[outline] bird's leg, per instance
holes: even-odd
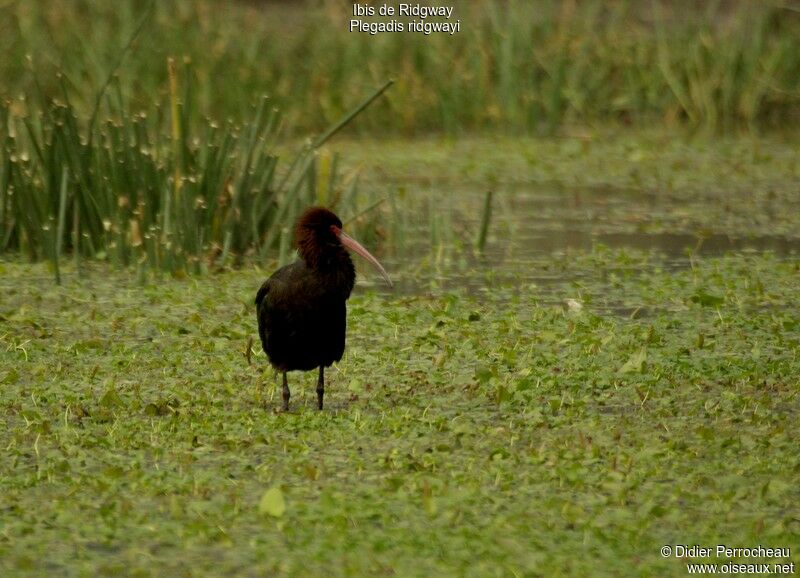
[[[288,412],[289,408],[290,392],[287,377],[287,373],[283,372],[282,398],[283,400],[283,410]]]
[[[324,367],[320,365],[319,372],[319,376],[316,390],[318,397],[318,409],[321,410],[323,409],[324,385]]]

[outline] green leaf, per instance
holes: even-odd
[[[100,401],[100,405],[105,408],[118,407],[123,407],[125,404],[123,399],[119,395],[113,385],[110,385]]]
[[[19,378],[19,373],[14,367],[6,371],[2,378],[0,378],[0,383],[13,384],[17,382]]]
[[[481,367],[476,368],[475,374],[475,378],[478,383],[482,384],[486,384],[490,380],[493,375],[492,369],[485,367],[481,366]]]
[[[286,510],[286,506],[282,490],[278,486],[274,486],[266,491],[263,495],[259,503],[259,512],[273,517],[282,517]]]
[[[638,372],[642,371],[647,358],[647,349],[644,346],[632,355],[629,359],[618,371],[619,374]]]
[[[716,307],[722,305],[724,302],[724,297],[711,294],[702,289],[697,291],[690,298],[692,302],[697,303],[704,307]]]
[[[497,403],[501,404],[508,401],[512,398],[511,392],[503,385],[499,385],[496,391],[496,395]]]

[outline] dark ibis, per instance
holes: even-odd
[[[341,359],[345,346],[346,322],[346,304],[355,283],[355,269],[347,248],[360,255],[376,267],[391,287],[391,280],[383,267],[362,245],[342,231],[342,222],[333,212],[321,207],[313,207],[306,210],[299,219],[295,229],[295,243],[300,258],[293,263],[278,269],[259,289],[255,298],[260,340],[272,366],[282,373],[283,382],[282,389],[283,409],[288,411],[290,395],[286,372],[296,370],[307,371],[319,367],[319,375],[317,384],[318,408],[323,410],[324,384],[324,368]]]

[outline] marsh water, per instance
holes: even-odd
[[[598,152],[564,143],[551,150],[549,144],[536,141],[500,142],[478,139],[452,145],[429,141],[388,143],[350,142],[341,147],[349,165],[360,167],[359,207],[380,207],[363,220],[349,221],[347,212],[341,212],[346,228],[380,258],[396,284],[390,291],[366,263],[357,258],[358,291],[381,291],[401,297],[462,290],[477,296],[486,291],[524,291],[545,304],[586,307],[599,312],[646,315],[640,304],[628,302],[623,291],[611,287],[618,279],[655,270],[686,270],[698,259],[719,257],[732,253],[770,253],[781,259],[800,259],[800,165],[792,147],[774,145],[758,158],[739,140],[722,156],[700,145],[663,152],[663,146],[606,143]],[[487,238],[482,249],[477,246],[489,190],[493,192]],[[45,267],[29,271],[29,282],[51,282],[52,274]],[[635,170],[639,154],[652,159],[639,176]],[[634,157],[620,153],[618,147],[634,150]],[[84,262],[85,271],[91,272],[95,265]],[[272,262],[261,265],[268,271],[274,266]],[[608,184],[621,181],[631,185]]]
[[[745,194],[674,194],[610,188],[574,188],[514,185],[499,188],[493,195],[489,234],[482,253],[476,249],[476,238],[480,229],[486,193],[477,186],[424,191],[417,200],[420,206],[412,213],[396,217],[403,221],[403,233],[391,235],[397,241],[382,258],[397,281],[394,293],[418,294],[436,290],[465,290],[473,294],[498,288],[515,288],[537,292],[543,303],[560,304],[580,302],[585,293],[595,293],[595,309],[626,315],[638,309],[618,298],[603,297],[608,275],[620,270],[643,269],[681,270],[692,266],[692,260],[735,252],[755,253],[768,252],[782,259],[800,257],[800,237],[794,224],[800,211],[798,198]],[[599,278],[596,269],[568,266],[571,262],[604,253],[634,256],[629,263],[612,263]],[[378,288],[379,279],[366,272],[364,284]]]

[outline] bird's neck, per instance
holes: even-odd
[[[347,298],[352,290],[355,280],[355,269],[349,253],[342,247],[331,247],[321,251],[316,251],[309,255],[302,256],[308,267],[321,277],[325,278],[327,286],[334,288],[336,292]]]

